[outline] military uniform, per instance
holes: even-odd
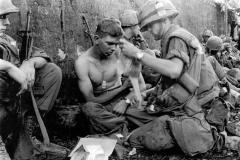
[[[211,127],[206,120],[203,112],[201,106],[215,98],[219,96],[219,89],[217,85],[218,79],[209,61],[208,61],[203,53],[198,53],[200,45],[196,38],[187,31],[175,25],[172,25],[163,37],[161,44],[163,59],[179,58],[184,64],[183,70],[179,79],[171,79],[167,77],[163,77],[155,91],[154,98],[149,99],[148,107],[154,106],[154,112],[148,109],[149,114],[156,114],[160,117],[149,123],[135,130],[129,140],[132,145],[136,147],[145,147],[151,150],[158,151],[164,149],[172,148],[177,143],[184,152],[190,155],[193,155],[205,152],[212,148],[214,144],[214,140],[212,136]],[[199,103],[200,100],[201,105]]]
[[[90,123],[90,127],[93,133],[106,133],[119,130],[122,126],[126,124],[128,120],[135,124],[135,125],[140,126],[153,120],[154,118],[155,117],[149,115],[146,113],[139,110],[134,106],[131,106],[127,108],[125,113],[122,117],[121,115],[120,117],[113,113],[113,108],[117,105],[127,105],[123,103],[126,103],[123,96],[126,96],[128,91],[126,91],[126,95],[120,95],[113,99],[107,104],[103,104],[105,105],[89,102],[91,103],[86,103],[82,108],[83,112],[86,116]],[[130,10],[125,10],[122,15],[120,15],[121,26],[124,28],[125,27],[130,27],[137,26],[138,24],[137,14],[136,11]],[[131,39],[129,39],[125,36],[124,38],[131,42],[132,43],[136,46],[144,50],[148,48],[147,43],[140,36],[138,37],[128,37]],[[123,66],[128,70],[127,66],[131,66],[133,62],[127,58],[126,58],[121,55],[119,59],[124,59],[119,63],[123,63]],[[140,63],[137,61],[135,61],[135,67],[137,66],[138,69],[142,67]],[[94,92],[96,92],[96,89],[94,89]],[[120,72],[124,72],[126,71],[122,71]],[[123,67],[118,67],[121,68]]]
[[[43,57],[49,62],[41,68],[37,69],[36,68],[35,81],[33,88],[33,91],[35,96],[38,107],[44,113],[48,112],[52,108],[58,92],[60,88],[62,77],[60,68],[51,62],[50,58],[43,50],[33,47],[32,50],[31,57]],[[28,95],[24,94],[21,101],[21,109],[18,103],[18,97],[16,97],[17,91],[19,91],[20,87],[13,79],[11,79],[5,71],[0,71],[0,105],[1,103],[0,110],[0,131],[5,130],[6,126],[6,118],[7,120],[13,115],[17,116],[17,114],[20,110],[28,112],[30,109],[32,114],[34,114],[31,99]],[[4,60],[8,61],[17,66],[21,66],[20,65],[18,50],[16,45],[16,41],[9,36],[5,34],[0,34],[0,58]],[[18,154],[23,156],[20,149],[20,153],[16,153],[11,156],[19,156]],[[16,125],[20,123],[17,122],[12,122]],[[13,116],[11,120],[9,121],[14,121]],[[6,135],[9,133],[0,133]],[[38,92],[40,88],[41,92]],[[18,129],[22,130],[21,128]]]
[[[33,46],[31,56],[30,58],[36,57],[40,57],[45,58],[48,62],[46,65],[41,68],[37,69],[36,70],[35,85],[33,86],[33,90],[35,94],[37,102],[37,104],[40,110],[47,112],[52,108],[58,92],[60,88],[62,78],[61,71],[59,67],[52,63],[50,57],[42,50],[38,48],[34,47]],[[8,61],[16,65],[16,66],[20,66],[19,56],[18,54],[18,50],[16,46],[16,42],[10,37],[4,34],[0,36],[1,40],[0,38],[1,59]],[[42,91],[37,91],[40,90]]]

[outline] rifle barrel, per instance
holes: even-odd
[[[87,34],[89,37],[91,41],[92,47],[94,44],[94,43],[90,29],[88,24],[84,15],[82,15],[82,19],[84,24],[86,25],[87,29],[88,30],[84,32],[87,33]]]
[[[26,37],[27,35],[26,42],[26,47],[25,45],[26,50],[26,54],[25,58],[27,58],[28,60],[29,56],[29,49],[28,51],[29,45],[29,33],[28,32],[30,28],[30,14],[31,14],[29,10],[27,13],[27,18],[26,33]]]
[[[31,46],[32,42],[32,37],[30,35],[31,31],[30,30],[30,19],[31,11],[28,11],[27,14],[27,19],[25,31],[20,32],[22,33],[22,44],[19,57],[20,57],[20,62],[23,62],[24,60],[29,58],[30,57],[29,54],[29,50]]]

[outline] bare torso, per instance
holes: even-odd
[[[94,58],[88,53],[87,53],[81,58],[84,58],[88,63],[88,74],[92,84],[93,88],[93,92],[99,94],[105,91],[113,89],[119,87],[121,84],[121,79],[119,72],[118,73],[117,57],[115,54],[111,55],[108,59],[100,60]]]

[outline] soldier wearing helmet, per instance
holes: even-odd
[[[23,94],[21,102],[25,107],[21,106],[24,113],[24,122],[25,127],[28,131],[28,133],[31,137],[33,126],[34,126],[33,121],[34,112],[32,106],[31,108],[32,102],[28,100],[31,99],[28,94],[28,92],[23,93],[26,90],[32,88],[35,96],[37,100],[37,104],[42,114],[45,114],[52,108],[57,95],[60,88],[61,80],[62,76],[60,68],[51,62],[50,57],[42,50],[33,46],[30,55],[31,55],[29,59],[25,59],[21,64],[19,59],[19,55],[16,41],[4,32],[10,24],[8,17],[9,14],[19,12],[19,8],[14,5],[11,0],[0,0],[0,63],[0,111],[0,136],[5,129],[5,127],[9,125],[8,119],[13,121],[12,129],[19,127],[21,128],[20,123],[15,121],[18,118],[12,118],[12,115],[16,115],[15,111],[17,110],[13,104],[15,103],[17,99],[16,94]],[[16,137],[21,137],[17,141],[23,145],[21,149],[19,149],[20,145],[12,146],[10,147],[15,147],[15,149],[11,148],[12,153],[10,154],[11,158],[17,157],[21,159],[31,159],[32,153],[32,146],[28,146],[32,143],[26,136],[16,135]],[[10,159],[3,148],[5,148],[4,145],[0,137],[0,159]],[[13,130],[8,130],[9,133],[4,132],[5,136],[13,132]],[[14,130],[14,134],[22,134],[22,132],[18,133]],[[14,128],[14,125],[19,125],[17,126]]]
[[[27,82],[25,73],[11,63],[1,58],[0,61],[0,66],[1,72],[6,72],[6,74],[20,84],[21,84],[22,88],[26,88],[27,86]],[[12,13],[18,12],[20,10],[11,3],[13,2],[6,0],[8,1],[0,1],[0,37],[2,36],[5,31],[7,27],[10,23],[7,17],[7,14]],[[0,148],[1,146],[0,155],[0,159],[9,160],[10,160],[9,154],[8,153],[5,147],[5,145],[2,138],[3,131],[4,129],[2,124],[3,119],[8,115],[4,114],[6,112],[6,108],[3,107],[2,101],[3,97],[1,95],[0,118],[0,124],[1,122],[0,129]],[[0,41],[0,51],[2,55],[2,50],[1,39]],[[2,86],[1,89],[1,93],[3,92],[7,92],[6,90],[2,90]]]
[[[119,19],[121,23],[122,28],[123,28],[125,33],[124,37],[129,40],[133,37],[138,36],[140,33],[140,29],[138,25],[138,23],[137,12],[133,10],[124,10],[122,14],[120,14]]]
[[[211,36],[213,37],[210,37],[206,43],[206,46],[209,52],[213,51],[217,52],[215,51],[220,51],[222,48],[223,42],[221,38],[216,36]]]
[[[162,58],[156,58],[137,48],[130,43],[122,39],[122,53],[130,57],[139,59],[143,63],[162,75],[161,81],[159,82],[156,90],[149,100],[147,104],[146,110],[149,114],[153,114],[161,116],[155,121],[151,122],[145,126],[139,128],[130,136],[129,140],[132,145],[140,145],[152,150],[157,151],[175,146],[175,141],[184,152],[192,156],[198,153],[202,153],[206,152],[212,148],[215,141],[212,136],[210,126],[204,117],[205,117],[200,105],[205,105],[213,101],[219,94],[218,86],[217,84],[218,80],[210,63],[205,60],[201,45],[197,38],[186,30],[172,23],[174,19],[179,13],[175,6],[168,0],[148,0],[142,7],[138,15],[141,31],[149,31],[156,40],[161,40],[161,53]],[[188,117],[190,122],[197,128],[192,128],[188,125],[176,120],[174,116],[180,110]],[[192,116],[207,124],[203,127],[193,121]],[[156,126],[158,123],[158,127],[154,129],[148,126]],[[204,133],[197,129],[204,130]],[[165,127],[168,123],[169,127]]]
[[[206,44],[206,53],[211,56],[214,56],[221,66],[226,67],[231,69],[232,67],[233,69],[233,63],[231,57],[230,59],[230,54],[227,52],[222,52],[223,46],[223,42],[221,38],[217,36],[213,36],[209,38]]]
[[[123,29],[124,33],[124,38],[135,45],[136,46],[140,49],[143,50],[145,50],[150,54],[154,56],[159,56],[160,54],[161,53],[157,50],[150,50],[146,41],[142,35],[140,31],[139,23],[138,21],[137,12],[133,10],[124,10],[122,14],[120,14],[119,19],[121,21],[121,25]],[[157,82],[159,78],[159,74],[154,72],[152,69],[146,66],[143,66],[142,71],[142,73],[146,83],[149,83],[155,85]]]
[[[213,32],[211,30],[205,29],[202,34],[202,41],[203,39],[202,43],[205,47],[205,45],[208,39],[212,36],[213,36]]]
[[[119,19],[121,21],[121,25],[123,29],[124,33],[124,38],[129,41],[133,43],[134,45],[139,47],[141,49],[147,49],[148,47],[148,45],[142,35],[140,31],[138,19],[137,14],[137,12],[133,10],[124,10],[122,14],[120,14]]]

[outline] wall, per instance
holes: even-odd
[[[26,13],[29,7],[31,8],[32,14],[32,19],[31,24],[34,35],[34,45],[43,48],[52,56],[56,55],[58,48],[60,48],[70,54],[74,52],[76,44],[83,46],[85,49],[91,46],[89,39],[84,33],[85,28],[82,23],[81,16],[85,15],[90,27],[91,31],[95,30],[98,20],[104,17],[117,17],[122,10],[132,8],[138,9],[146,0],[13,0],[13,3],[21,9],[21,13],[11,15],[10,20],[12,24],[7,32],[16,39],[20,40],[21,39],[14,34],[19,30],[24,29],[26,21]],[[172,0],[175,5],[180,11],[180,16],[175,20],[178,24],[186,28],[197,36],[201,33],[204,28],[209,28],[213,30],[215,34],[223,33],[224,30],[223,15],[217,7],[213,4],[207,3],[212,0]],[[152,38],[148,33],[144,33],[144,35],[149,42],[151,47],[154,48],[159,46],[159,42],[154,42]]]

